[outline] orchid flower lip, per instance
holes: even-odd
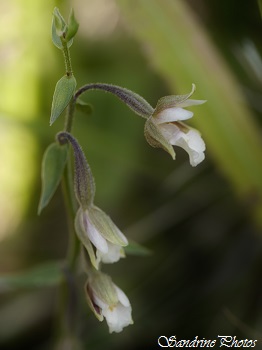
[[[191,166],[195,166],[204,160],[205,156],[204,154],[205,148],[205,144],[201,137],[200,133],[196,129],[190,128],[184,125],[184,129],[185,128],[189,129],[185,132],[179,127],[180,123],[173,124],[169,123],[164,124],[160,124],[159,127],[164,136],[170,144],[174,146],[178,146],[184,149],[188,153],[190,161]]]

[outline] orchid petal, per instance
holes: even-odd
[[[129,300],[126,295],[119,287],[114,284],[119,301],[122,305],[126,307],[130,306],[130,304]]]
[[[108,247],[106,239],[105,239],[97,229],[95,225],[93,225],[89,217],[87,209],[84,213],[83,219],[83,223],[85,228],[85,230],[90,240],[97,249],[104,253],[107,253],[108,251]]]
[[[170,143],[170,144],[178,146],[182,148],[189,154],[190,162],[191,166],[195,166],[202,162],[205,157],[204,153],[205,149],[205,144],[200,134],[196,129],[190,128],[186,126],[181,124],[181,130],[179,127],[181,123],[173,124],[164,124],[158,125],[163,135]],[[182,131],[182,126],[185,130],[187,127],[188,131],[186,132]]]
[[[179,107],[187,107],[195,105],[200,105],[205,103],[206,102],[208,101],[206,100],[197,100],[190,99],[186,100],[178,104]]]
[[[193,112],[189,111],[179,107],[174,107],[172,108],[168,108],[162,111],[155,116],[154,117],[156,124],[160,124],[165,123],[178,121],[190,119],[192,116],[193,118]]]

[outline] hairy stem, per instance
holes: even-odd
[[[63,49],[64,63],[65,61],[66,74],[67,76],[71,76],[73,73],[72,69],[70,53],[69,49],[65,40],[62,40]]]
[[[101,83],[94,83],[85,85],[78,90],[73,97],[74,103],[76,103],[78,97],[85,92],[89,90],[102,90],[110,93],[114,95],[127,105],[130,109],[143,118],[147,118],[153,114],[154,110],[152,106],[143,98],[139,95],[127,89],[117,86],[109,84]]]

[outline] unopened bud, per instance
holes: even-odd
[[[66,132],[61,132],[57,134],[57,139],[60,144],[65,144],[63,143],[69,142],[73,148],[75,164],[74,188],[76,197],[81,207],[85,209],[89,207],[93,203],[95,192],[95,185],[93,176],[91,170],[81,147],[77,141],[70,133]]]

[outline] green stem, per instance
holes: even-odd
[[[73,75],[72,67],[71,62],[70,52],[66,41],[62,40],[63,50],[64,59],[66,71],[66,74],[69,78],[69,76]]]
[[[77,209],[77,205],[76,200],[74,195],[73,182],[72,160],[71,153],[67,163],[67,164],[62,183],[63,193],[67,212],[69,231],[69,237],[67,258],[68,263],[68,267],[73,270],[74,268],[77,255],[79,248],[79,242],[75,234],[74,225],[74,218],[76,214]],[[66,74],[68,77],[73,75],[70,53],[67,42],[62,37],[61,39],[63,47],[64,63],[65,61]],[[66,114],[64,130],[70,133],[72,129],[75,108],[75,104],[72,98],[67,108],[67,114]]]
[[[72,98],[67,108],[67,113],[65,118],[65,122],[64,131],[68,132],[70,133],[72,129],[74,116],[75,108],[75,102],[73,98]]]
[[[71,132],[72,128],[74,115],[75,107],[75,103],[73,99],[74,98],[72,98],[67,108],[67,112],[65,120],[65,124],[64,131]],[[63,49],[63,53],[66,71],[66,75],[69,77],[73,75],[73,73],[71,61],[70,52],[66,42],[63,40],[62,39]]]
[[[74,224],[74,220],[78,207],[74,193],[73,183],[72,156],[70,152],[62,182],[62,187],[67,216],[68,229],[69,235],[65,271],[65,280],[61,283],[60,292],[59,323],[59,333],[61,341],[68,338],[72,339],[75,332],[75,328],[77,316],[77,305],[76,288],[74,280],[74,272],[76,268],[76,263],[80,248],[80,242],[75,233]],[[66,129],[71,129],[73,116],[73,111],[70,119],[67,114],[66,123]]]
[[[80,243],[75,234],[74,225],[74,218],[76,214],[77,209],[77,205],[76,200],[74,194],[73,184],[72,169],[72,160],[71,153],[66,167],[65,172],[62,183],[63,192],[66,208],[68,221],[69,233],[69,238],[67,256],[67,260],[69,268],[74,269],[77,257],[79,250]]]
[[[62,181],[62,189],[66,210],[69,235],[65,271],[65,280],[62,282],[60,290],[60,310],[59,314],[60,328],[60,335],[61,339],[68,338],[72,338],[75,331],[76,320],[77,316],[77,305],[76,288],[74,279],[76,267],[76,262],[80,247],[80,242],[75,233],[74,224],[74,220],[78,207],[74,193],[74,187],[72,164],[72,157],[70,153]],[[63,53],[66,72],[66,76],[69,77],[73,76],[73,73],[69,48],[67,43],[62,36],[61,40],[63,47]],[[67,108],[67,114],[66,114],[64,130],[71,133],[73,123],[75,104],[72,98]]]
[[[110,84],[102,83],[92,83],[83,86],[77,90],[73,98],[75,103],[80,96],[85,92],[91,90],[101,90],[110,93],[114,95],[123,102],[134,112],[138,115],[146,119],[150,117],[154,113],[154,109],[144,98],[132,91],[122,87]]]

